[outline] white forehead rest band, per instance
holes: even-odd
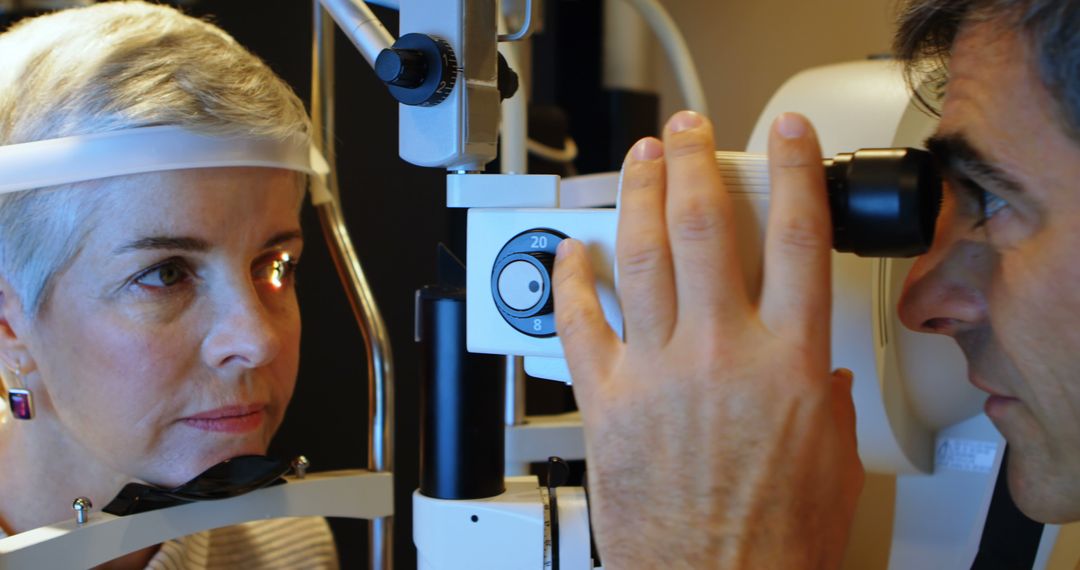
[[[32,142],[0,147],[0,194],[105,178],[152,172],[198,168],[229,167],[265,167],[291,170],[311,174],[312,203],[321,204],[332,199],[325,183],[330,171],[328,163],[306,138],[299,137],[291,141],[278,141],[262,138],[204,136],[176,126],[155,126]]]

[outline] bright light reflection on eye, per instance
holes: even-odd
[[[270,277],[270,284],[276,289],[280,289],[284,287],[284,276],[286,275],[291,258],[288,253],[282,253],[280,257],[273,261],[271,274]]]

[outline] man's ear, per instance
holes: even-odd
[[[0,365],[10,370],[18,370],[24,373],[31,372],[36,368],[36,364],[25,342],[25,334],[29,330],[30,320],[26,317],[19,297],[6,279],[0,275]]]

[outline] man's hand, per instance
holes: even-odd
[[[830,268],[831,230],[820,148],[810,125],[801,116],[789,114],[778,118],[768,145],[772,190],[764,257],[764,279],[760,296],[747,290],[740,263],[731,203],[715,165],[712,127],[702,116],[683,111],[665,127],[664,140],[643,139],[628,153],[623,170],[617,250],[618,286],[626,329],[624,342],[608,327],[595,293],[594,278],[581,244],[567,239],[559,249],[555,270],[556,319],[584,420],[593,526],[605,567],[613,569],[726,568],[779,569],[839,567],[863,476],[856,446],[850,371],[830,372]]]

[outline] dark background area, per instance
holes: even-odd
[[[413,166],[398,158],[397,105],[352,45],[338,32],[336,43],[337,166],[342,192],[342,207],[358,254],[390,332],[395,365],[395,567],[406,569],[417,566],[412,540],[411,495],[418,485],[419,459],[418,347],[413,343],[414,291],[436,281],[435,254],[437,243],[444,242],[464,260],[465,212],[445,209],[445,172]],[[315,471],[365,467],[367,457],[367,375],[363,341],[328,254],[314,210],[308,205],[302,215],[307,246],[297,285],[304,322],[299,381],[291,408],[269,454],[281,457],[307,455]],[[530,120],[533,137],[558,148],[567,133],[574,137],[582,151],[574,170],[583,173],[617,169],[626,150],[636,138],[656,133],[657,100],[652,94],[605,91],[600,83],[602,62],[600,44],[602,3],[598,0],[546,0],[544,33],[534,38],[534,85]],[[186,13],[211,20],[264,60],[310,105],[312,3],[306,0],[178,0]],[[367,567],[366,521],[331,519],[344,569]],[[559,413],[573,408],[572,392],[559,383],[530,381],[527,409],[528,414]],[[397,12],[372,7],[393,34],[397,35]],[[565,168],[532,160],[530,171],[566,174]],[[0,13],[0,29],[24,14]]]

